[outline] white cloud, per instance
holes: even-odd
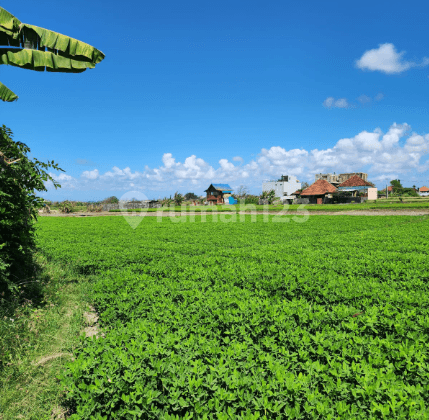
[[[91,171],[84,171],[81,175],[82,178],[84,178],[92,180],[97,179],[99,175],[99,171],[96,169],[95,169]]]
[[[364,95],[359,96],[357,99],[360,103],[364,105],[365,104],[367,104],[371,102],[371,98],[369,96],[362,94]]]
[[[357,98],[358,104],[349,101],[348,99],[344,98],[335,99],[334,97],[327,97],[323,103],[324,107],[329,109],[334,108],[339,108],[348,109],[357,108],[358,105],[364,106],[370,104],[373,100],[369,95],[362,94]],[[384,96],[381,92],[374,97],[374,101],[379,101],[383,99]]]
[[[327,108],[347,108],[351,107],[351,106],[347,100],[347,99],[344,98],[336,99],[333,97],[329,97],[323,102],[323,106]]]
[[[356,61],[356,66],[362,70],[379,71],[388,74],[399,74],[413,67],[421,67],[429,65],[429,58],[424,57],[422,63],[418,64],[419,63],[404,60],[405,51],[397,52],[395,46],[389,42],[384,44],[380,44],[378,48],[369,50],[364,53],[360,59]]]
[[[339,139],[333,146],[325,149],[314,149],[309,151],[304,149],[286,149],[280,146],[273,146],[269,148],[262,148],[258,156],[246,163],[241,159],[220,159],[217,166],[211,165],[203,159],[193,155],[186,158],[183,162],[177,161],[171,153],[165,153],[162,158],[163,165],[153,168],[146,165],[142,171],[133,171],[128,167],[122,169],[115,167],[104,173],[99,173],[96,169],[92,171],[84,171],[79,179],[63,173],[54,176],[62,185],[62,189],[113,191],[141,190],[147,195],[152,191],[167,191],[166,195],[177,190],[184,192],[193,191],[200,193],[212,182],[229,183],[234,189],[242,184],[259,191],[263,180],[268,178],[275,179],[282,175],[295,175],[302,181],[314,181],[314,175],[321,172],[346,172],[361,171],[368,172],[370,180],[382,181],[399,177],[405,174],[419,173],[429,170],[429,134],[410,133],[411,127],[407,124],[394,124],[384,134],[378,127],[372,131],[363,131],[352,137]]]
[[[245,160],[243,158],[239,156],[236,156],[232,158],[233,161],[242,162]]]

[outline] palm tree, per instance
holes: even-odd
[[[104,59],[105,55],[100,51],[88,44],[53,31],[20,22],[16,17],[0,7],[0,63],[38,71],[79,73],[84,71],[88,68],[92,68]],[[18,99],[17,95],[0,82],[0,99],[7,102],[12,102]]]

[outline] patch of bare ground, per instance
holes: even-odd
[[[103,337],[104,337],[104,334],[99,332],[98,319],[98,315],[95,310],[92,306],[90,306],[89,311],[84,312],[84,318],[86,326],[84,329],[85,335],[87,337],[91,337],[95,336],[96,338]]]

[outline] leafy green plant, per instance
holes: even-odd
[[[54,161],[43,163],[36,159],[31,160],[28,156],[30,149],[23,142],[14,142],[12,131],[3,125],[0,129],[0,263],[0,293],[17,292],[19,284],[33,275],[32,254],[35,246],[34,223],[37,217],[38,209],[43,206],[44,200],[36,195],[37,191],[46,191],[45,182],[51,181],[56,189],[60,185],[45,171],[49,168],[62,171]]]
[[[429,350],[427,346],[429,308],[427,246],[428,218],[405,217],[313,216],[305,223],[277,223],[260,215],[253,223],[250,215],[241,223],[211,223],[218,216],[207,216],[207,222],[175,223],[167,218],[160,223],[154,218],[148,218],[131,234],[124,218],[59,219],[41,218],[38,224],[39,245],[47,257],[56,261],[71,261],[78,272],[99,274],[89,293],[98,312],[104,337],[83,340],[61,380],[68,391],[66,403],[74,412],[71,419],[140,417],[152,419],[193,418],[290,418],[314,419],[424,418],[429,398],[427,383]]]

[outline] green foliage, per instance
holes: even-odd
[[[189,192],[184,195],[184,199],[188,201],[191,200],[197,200],[200,198],[197,195],[192,192]]]
[[[416,190],[412,188],[403,188],[402,191],[401,195],[404,197],[420,197]]]
[[[87,68],[93,68],[105,58],[104,54],[90,45],[59,33],[36,26],[23,23],[0,6],[0,48],[0,64],[10,65],[32,70],[41,71],[76,73],[84,72]],[[17,100],[18,96],[0,82],[0,99],[9,102]]]
[[[401,185],[400,180],[399,180],[395,179],[397,180],[392,180],[390,181],[390,185],[395,188],[403,188],[402,183]]]
[[[114,204],[119,203],[119,199],[115,196],[110,196],[112,197],[109,197],[103,200],[102,203],[107,204]]]
[[[264,191],[261,196],[262,199],[264,199],[268,200],[268,204],[272,204],[275,198],[275,190],[273,189],[269,191]]]
[[[41,162],[36,159],[30,160],[27,155],[31,150],[23,143],[14,141],[12,131],[3,125],[0,129],[0,257],[0,293],[16,291],[19,284],[26,278],[32,275],[32,252],[34,248],[34,222],[36,218],[38,209],[43,206],[44,200],[36,196],[35,191],[46,191],[45,182],[51,181],[56,188],[61,186],[45,171],[49,168],[61,170],[54,161],[46,163]]]
[[[246,205],[251,204],[255,205],[259,204],[259,197],[257,196],[248,194],[248,195],[245,196],[244,201]],[[240,199],[239,202],[241,202]]]
[[[176,206],[180,206],[184,200],[184,199],[183,195],[177,192],[174,194],[174,198],[173,200]]]
[[[323,419],[423,419],[427,413],[429,365],[428,361],[429,296],[427,246],[428,218],[391,216],[383,217],[312,216],[306,223],[278,223],[278,218],[258,216],[255,223],[249,215],[244,223],[213,223],[217,216],[207,216],[207,223],[185,223],[147,218],[132,233],[124,218],[75,219],[40,218],[38,234],[39,243],[47,257],[60,261],[72,261],[80,273],[100,273],[90,292],[99,315],[104,337],[83,340],[76,354],[76,359],[63,374],[62,381],[67,390],[68,405],[75,411],[71,420],[111,418],[180,419],[186,418],[217,419]]]
[[[391,179],[390,184],[392,187],[392,194],[397,195],[398,195],[402,192],[403,188],[402,183],[401,185],[400,180],[392,180]]]

